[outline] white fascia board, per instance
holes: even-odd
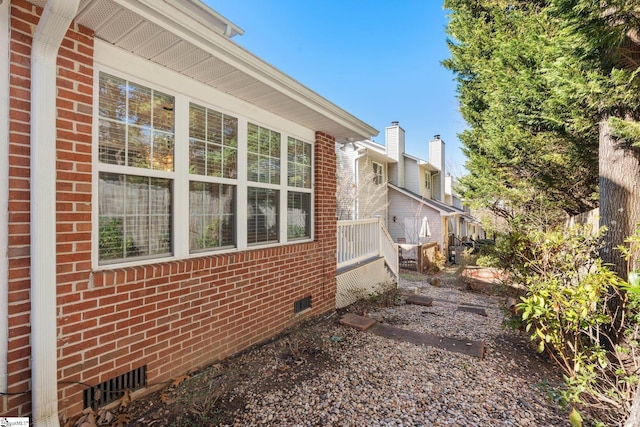
[[[225,27],[224,35],[230,38],[236,35],[240,35],[244,34],[244,30],[200,1],[201,0],[163,0],[168,4],[172,5],[177,9],[183,11],[197,21],[203,23],[205,26],[212,21],[214,21],[213,25],[214,27],[216,21],[220,26]]]
[[[432,172],[440,172],[440,170],[434,165],[427,161],[424,161],[420,160],[419,163],[420,168]]]
[[[380,153],[379,151],[369,148],[364,148],[359,150],[358,149],[358,153],[365,154],[374,160],[388,164],[397,163],[396,160],[388,156],[384,153]]]
[[[172,5],[154,0],[114,0],[117,4],[138,14],[142,17],[169,30],[186,41],[208,52],[232,66],[266,84],[295,101],[299,102],[338,124],[350,130],[365,139],[378,135],[377,130],[329,101],[282,72],[183,12],[179,8],[186,0],[175,0]]]

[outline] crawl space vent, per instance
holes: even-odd
[[[146,366],[143,366],[106,381],[93,387],[84,390],[84,407],[85,409],[90,407],[95,410],[116,400],[123,396],[126,390],[134,391],[142,388],[146,386]]]
[[[309,308],[311,308],[311,296],[307,296],[307,297],[301,299],[295,302],[294,303],[294,314],[298,313],[305,310]]]

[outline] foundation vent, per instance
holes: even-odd
[[[305,310],[309,308],[311,308],[311,296],[307,296],[307,297],[301,299],[295,302],[294,303],[294,314],[296,314]]]
[[[90,388],[84,390],[84,407],[85,409],[90,407],[95,410],[117,400],[124,395],[126,390],[134,391],[142,388],[146,386],[146,366],[142,366]]]

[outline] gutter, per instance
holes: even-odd
[[[63,38],[76,14],[80,0],[49,0],[46,4],[33,38],[31,58],[31,138],[30,142],[31,160],[31,197],[30,220],[31,242],[31,350],[32,410],[33,424],[37,427],[59,426],[58,411],[57,364],[56,271],[56,138],[57,56]]]

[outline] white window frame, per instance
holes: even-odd
[[[150,264],[209,255],[313,241],[315,234],[315,131],[304,127],[203,84],[116,48],[96,39],[95,50],[94,83],[94,107],[92,169],[93,178],[92,213],[92,265],[95,270],[100,270]],[[120,262],[100,265],[98,260],[99,226],[98,198],[99,172],[125,173],[140,176],[138,168],[98,163],[98,128],[99,76],[101,71],[154,89],[175,97],[175,130],[174,172],[145,171],[145,175],[173,179],[172,202],[172,239],[173,255],[165,257],[127,260]],[[188,173],[189,150],[189,121],[188,111],[190,102],[236,117],[238,122],[237,178],[205,177]],[[236,247],[189,253],[189,184],[192,180],[236,185],[235,223]],[[249,122],[280,133],[280,184],[259,183],[247,180],[247,130]],[[279,190],[279,242],[247,244],[247,187],[259,187]],[[288,136],[310,144],[312,153],[311,178],[311,189],[289,187],[287,179],[287,146]],[[310,238],[287,239],[287,203],[289,191],[306,192],[311,194]]]
[[[425,190],[430,191],[431,191],[432,185],[432,177],[431,172],[427,171],[425,171],[425,178],[424,182],[425,186]]]
[[[372,161],[372,169],[374,177],[374,184],[377,185],[382,185],[384,182],[384,169],[382,164],[374,161]]]

